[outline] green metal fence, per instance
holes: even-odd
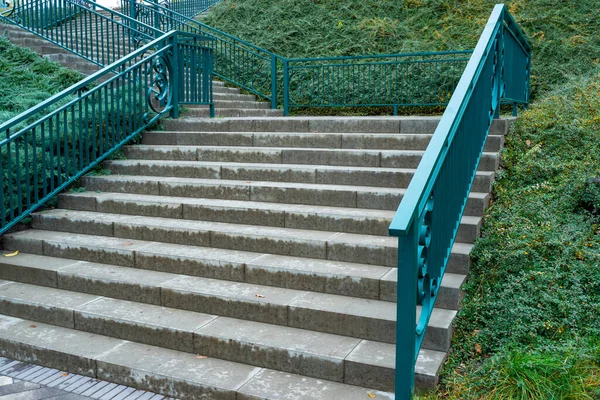
[[[412,391],[415,363],[456,236],[492,121],[498,114],[502,98],[519,103],[528,103],[531,48],[527,40],[503,5],[496,5],[448,105],[403,198],[389,229],[390,235],[398,237],[398,289],[397,306],[396,371],[396,399],[409,399]]]
[[[342,57],[290,59],[253,45],[179,13],[163,4],[146,1],[140,3],[130,0],[123,0],[123,9],[130,9],[130,16],[161,31],[174,29],[206,35],[215,40],[209,45],[213,48],[215,60],[214,72],[216,76],[271,102],[272,108],[283,107],[284,115],[288,115],[291,108],[306,107],[336,107],[391,106],[396,114],[399,106],[438,106],[447,104],[472,51],[460,51]]]
[[[17,25],[99,66],[105,66],[115,62],[144,44],[162,36],[166,32],[161,31],[96,4],[91,5],[79,1],[67,0],[30,0],[17,2],[11,14],[3,17],[9,22]],[[61,18],[62,15],[71,15],[71,18]]]
[[[284,108],[297,107],[379,106],[394,106],[396,115],[398,106],[438,106],[447,104],[467,62],[471,51],[455,51],[451,52],[423,53],[365,56],[322,58],[289,59],[284,61],[284,91],[283,96]]]
[[[141,9],[136,5],[146,5],[152,7],[156,5],[175,12],[185,17],[192,18],[208,10],[213,6],[221,2],[221,0],[155,0],[140,0],[133,2],[126,0],[121,0],[120,5],[120,12],[133,17]]]
[[[186,100],[208,105],[212,100],[212,71],[206,67],[212,65],[211,50],[201,46],[205,38],[171,31],[40,104],[0,125],[0,174],[3,178],[0,194],[0,230],[1,234],[91,169],[147,127],[166,115],[177,117],[179,101]]]

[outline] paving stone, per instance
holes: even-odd
[[[301,398],[307,400],[326,400],[335,399],[360,400],[372,398],[392,400],[394,397],[392,393],[388,393],[375,390],[371,390],[313,378],[309,378],[273,370],[263,369],[239,390],[237,400],[256,400],[260,399],[269,400],[293,400]]]
[[[18,255],[10,258],[0,257],[0,279],[4,279],[43,286],[57,287],[57,278],[56,271],[63,267],[77,263],[79,261],[59,258],[50,258],[31,254],[21,253]],[[18,269],[13,266],[19,265]]]
[[[396,309],[395,304],[384,302],[318,293],[307,292],[290,303],[288,325],[299,328],[354,337],[393,343],[395,339],[395,321]]]
[[[303,290],[377,299],[380,291],[379,280],[388,272],[389,268],[350,263],[294,257],[281,256],[266,254],[246,263],[246,281],[252,283]]]
[[[26,284],[15,283],[13,284],[0,286],[0,313],[13,316],[71,328],[74,328],[73,314],[73,310],[99,298],[96,296],[53,289]]]
[[[58,390],[49,388],[42,387],[42,388],[35,389],[24,392],[11,394],[0,396],[0,400],[36,400],[47,399],[64,393]]]
[[[0,386],[0,396],[9,396],[13,394],[28,391],[38,389],[42,387],[40,385],[29,382],[19,381],[13,382],[15,383]],[[12,378],[4,377],[7,378],[12,380]]]
[[[176,397],[199,397],[204,396],[216,399],[236,399],[235,391],[245,383],[261,369],[212,358],[199,359],[195,355],[129,342],[114,351],[106,353],[98,358],[98,376],[116,383],[148,390],[160,391],[161,394]]]
[[[126,391],[126,390],[130,393],[136,390],[133,388],[129,388],[125,386],[121,385],[116,385],[113,389],[105,393],[103,396],[99,397],[100,400],[111,400],[115,398],[120,394]],[[98,394],[95,395],[98,396]]]
[[[153,271],[145,271],[141,280],[140,271],[134,268],[118,267],[104,264],[81,262],[81,263],[61,269],[58,277],[60,289],[76,291],[127,300],[132,300],[152,304],[160,304],[160,285],[174,278],[171,274]]]
[[[374,388],[380,390],[394,392],[395,364],[395,345],[384,343],[362,340],[345,359],[345,369],[344,382],[353,385]]]
[[[343,360],[358,343],[357,339],[249,321],[243,321],[221,317],[202,327],[195,332],[195,352],[203,355],[265,367],[341,382],[343,378]]]
[[[65,328],[30,322],[25,320],[21,320],[9,325],[0,326],[0,351],[2,355],[27,361],[34,361],[49,367],[59,369],[69,365],[71,372],[92,377],[95,373],[95,357],[124,343],[123,341],[86,333],[79,333]],[[48,378],[43,375],[33,381],[38,382]],[[51,375],[59,371],[53,370]]]
[[[216,316],[189,312],[168,308],[133,302],[104,298],[78,308],[75,312],[76,329],[85,331],[168,348],[193,353],[193,332],[197,329],[213,320]]]
[[[287,308],[290,303],[304,292],[300,291],[235,282],[230,282],[201,278],[184,276],[165,283],[162,287],[162,306],[244,319],[249,319],[260,322],[266,322],[281,325],[287,325]]]

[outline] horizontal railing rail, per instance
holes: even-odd
[[[531,54],[531,47],[504,5],[496,5],[411,181],[389,228],[390,235],[398,237],[398,275],[397,304],[402,306],[397,307],[396,368],[396,399],[410,399],[412,390],[415,364],[465,207],[493,119],[498,116],[502,98],[524,104],[528,103]]]
[[[0,174],[3,178],[0,194],[0,234],[5,232],[41,205],[93,168],[139,133],[165,115],[178,116],[178,103],[184,99],[200,104],[212,105],[212,50],[201,45],[207,38],[171,31],[32,108],[0,125]]]

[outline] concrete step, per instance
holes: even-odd
[[[206,132],[285,132],[350,133],[394,133],[417,134],[432,134],[437,127],[440,117],[306,117],[260,118],[245,118],[205,120],[191,117],[177,120],[164,120],[164,127],[169,131]],[[511,119],[497,119],[492,122],[491,135],[503,135],[507,133]]]
[[[216,108],[215,113],[217,117],[248,117],[255,116],[260,117],[269,116],[267,117],[283,116],[283,110],[275,109],[262,109],[252,108],[248,109],[232,108]],[[210,116],[208,107],[204,108],[205,109],[197,108],[185,112],[184,116],[202,117],[206,117],[206,118]]]
[[[393,344],[395,340],[395,326],[396,304],[389,302],[296,290],[159,272],[99,263],[61,259],[44,269],[47,275],[53,274],[57,283],[52,286],[65,291],[83,293],[213,315],[344,336]],[[434,308],[422,348],[439,351],[447,351],[452,333],[452,321],[457,311]],[[57,312],[44,313],[44,307],[40,307],[39,314],[44,314],[43,318],[54,318],[66,322],[65,313]],[[83,299],[70,301],[68,296],[50,300],[72,305],[88,303]],[[38,268],[35,264],[28,266],[29,270]],[[416,308],[417,316],[420,312],[420,307]],[[61,266],[60,261],[69,264]],[[44,290],[40,288],[40,298]]]
[[[224,94],[241,94],[239,89],[237,88],[227,87],[223,85],[214,85],[213,83],[213,94],[217,93]],[[228,101],[226,100],[223,102],[228,103],[237,103],[234,101]],[[217,81],[212,81],[215,82],[219,82]],[[192,108],[192,106],[189,107]]]
[[[406,188],[414,175],[415,169],[403,168],[362,167],[292,164],[244,163],[224,162],[192,161],[134,160],[113,160],[104,162],[105,168],[110,170],[114,174],[206,179],[218,179],[252,181],[292,182],[303,183],[372,186],[394,188]],[[472,190],[479,192],[489,192],[496,172],[478,171],[474,180]]]
[[[280,227],[373,235],[388,236],[388,227],[396,211],[293,204],[238,200],[209,199],[199,198],[108,193],[87,192],[83,193],[64,194],[60,196],[60,207],[70,210],[91,211],[97,212],[200,221],[208,221],[263,226]],[[458,231],[456,241],[472,244],[478,236],[481,223],[481,217],[464,216]]]
[[[385,210],[396,210],[406,190],[402,188],[382,188],[363,186],[315,184],[306,183],[228,180],[139,176],[100,175],[81,177],[81,185],[89,191],[96,192],[109,192],[151,195],[253,201],[276,203],[299,204]],[[466,216],[481,216],[489,203],[489,193],[470,192],[465,211]]]
[[[65,43],[67,47],[71,48],[73,51],[80,52],[85,55],[96,56],[101,56],[103,55],[108,58],[108,55],[117,53],[124,56],[133,51],[133,47],[128,48],[119,43],[113,46],[112,42],[108,41],[104,39],[104,47],[92,46],[86,46],[83,42]],[[8,37],[12,43],[22,46],[39,48],[41,52],[41,47],[52,46],[59,47],[44,39],[36,35],[25,32],[23,33],[11,33]]]
[[[325,400],[340,397],[346,399],[368,398],[372,396],[383,399],[393,399],[392,393],[296,375],[232,362],[128,341],[8,316],[0,316],[0,342],[3,356],[26,361],[34,361],[39,364],[120,384],[132,385],[138,388],[182,399],[210,398],[215,399],[249,399],[280,400],[283,393],[313,393],[314,400]]]
[[[400,150],[425,150],[432,136],[431,134],[381,134],[359,133],[305,133],[283,132],[181,132],[174,131],[145,131],[142,136],[142,143],[148,145],[176,145],[209,146],[271,147],[304,148],[326,148]],[[504,137],[499,135],[489,135],[484,151],[489,152],[499,152],[504,143]],[[269,103],[256,103],[264,105]]]
[[[112,237],[52,232],[56,237],[45,231],[32,230],[27,234],[8,237],[5,241],[7,248],[39,254],[46,254],[93,262],[100,262],[141,269],[240,282],[360,298],[396,302],[396,268],[329,260],[311,259],[271,254],[137,240],[128,240]],[[463,294],[461,288],[466,275],[452,273],[454,263],[461,258],[456,245],[451,258],[451,263],[441,284],[436,307],[456,310]],[[15,275],[16,270],[11,266],[14,260],[9,260],[4,263],[0,262],[0,276],[5,279],[43,285],[54,280],[46,276],[43,269],[36,272],[23,272],[23,276]],[[98,248],[99,242],[104,247]]]
[[[256,101],[256,96],[252,95],[243,94],[235,93],[231,91],[228,93],[222,93],[219,91],[213,93],[213,100],[216,101],[252,101],[252,102]],[[177,120],[168,120],[171,121],[179,121]]]
[[[330,149],[270,147],[210,146],[195,146],[135,145],[123,147],[127,159],[144,160],[203,161],[218,162],[289,164],[344,166],[394,168],[417,168],[425,151],[415,150],[383,150],[361,149]],[[499,155],[495,153],[483,153],[479,166],[479,171],[496,171],[499,164]],[[216,112],[222,113],[223,109]]]
[[[0,313],[6,315],[140,343],[195,354],[327,380],[389,391],[393,391],[395,347],[390,344],[287,327],[193,312],[146,304],[102,297],[7,281],[0,281]],[[440,353],[435,351],[423,349],[416,370],[435,372],[443,356],[433,358],[437,363],[426,362],[428,353]],[[387,370],[388,374],[381,374],[382,363]]]
[[[233,223],[198,221],[168,218],[149,217],[79,211],[72,211],[57,209],[32,215],[34,229],[52,230],[64,232],[89,234],[139,240],[158,241],[166,243],[203,246],[207,247],[329,260],[393,267],[397,266],[397,240],[392,237],[373,235],[279,227],[244,225]],[[471,231],[478,231],[482,218],[474,217],[463,217],[461,225],[462,236],[473,236]],[[457,243],[463,243],[457,238]]]
[[[215,101],[214,105],[218,109],[233,109],[237,108],[246,109],[270,109],[270,103],[266,102],[258,101],[230,101],[227,100],[223,101]],[[191,113],[195,112],[197,109],[202,110],[206,108],[205,106],[184,105],[186,109],[186,114],[183,114],[184,118],[187,114],[187,110]],[[222,87],[213,85],[213,91],[222,90]],[[231,89],[230,87],[225,89]]]

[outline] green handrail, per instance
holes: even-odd
[[[495,7],[434,134],[411,181],[389,228],[390,235],[398,237],[398,273],[396,343],[396,399],[411,399],[415,364],[465,207],[478,167],[492,121],[498,115],[502,99],[524,104],[528,103],[531,54],[531,46],[503,4]],[[418,322],[415,310],[419,312]]]
[[[191,98],[202,105],[212,102],[212,50],[200,45],[206,38],[175,31],[171,31],[52,97],[0,125],[0,174],[3,178],[3,187],[0,191],[0,235],[72,183],[164,115],[177,116],[180,100]]]

